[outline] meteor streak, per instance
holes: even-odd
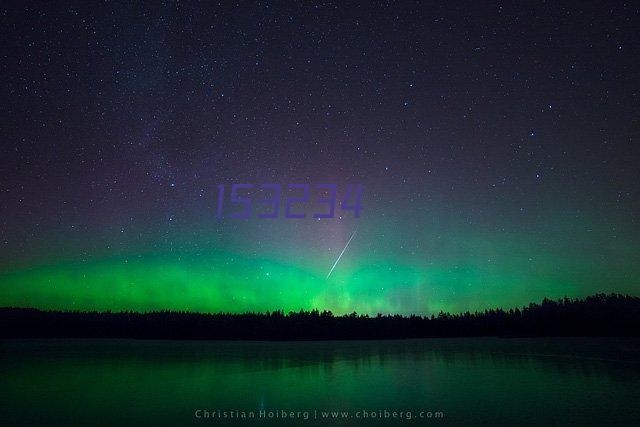
[[[354,231],[340,254],[333,265],[326,277],[327,280],[331,274],[339,261],[346,250],[351,241],[355,235],[356,233],[355,229]]]

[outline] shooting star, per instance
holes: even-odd
[[[340,254],[333,265],[326,277],[327,280],[331,274],[339,261],[346,250],[351,241],[355,235],[356,234],[356,230],[354,230],[354,231]]]

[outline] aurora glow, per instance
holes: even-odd
[[[467,230],[429,235],[427,227],[418,225],[387,235],[372,221],[360,220],[358,235],[328,280],[325,273],[342,249],[355,220],[348,224],[329,222],[294,223],[284,220],[262,228],[260,223],[224,224],[234,231],[240,229],[243,236],[237,240],[247,249],[230,251],[169,249],[158,243],[156,253],[139,249],[112,256],[102,256],[79,261],[59,260],[51,254],[46,265],[30,265],[9,269],[1,276],[0,298],[2,305],[70,309],[113,310],[151,310],[168,309],[212,312],[233,311],[297,310],[317,308],[330,309],[337,313],[436,313],[441,310],[458,311],[524,304],[543,297],[581,296],[607,289],[634,292],[640,272],[634,260],[637,254],[632,242],[611,248],[604,237],[590,235],[568,242],[563,238],[541,240],[510,233],[484,235]],[[216,247],[215,243],[189,237],[182,246]],[[279,241],[272,239],[273,234],[290,236]],[[122,242],[122,248],[132,248],[132,243]]]

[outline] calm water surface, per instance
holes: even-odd
[[[504,339],[482,338],[347,342],[207,342],[111,340],[22,340],[0,341],[0,425],[371,425],[516,425],[539,424],[640,425],[640,339]],[[214,416],[216,410],[244,411],[245,415],[300,411],[300,419],[222,419]],[[411,419],[379,418],[384,412],[411,412]]]

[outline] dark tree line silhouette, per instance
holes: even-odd
[[[388,339],[442,337],[508,336],[640,336],[640,297],[616,294],[598,294],[581,299],[543,300],[540,304],[532,303],[525,307],[506,310],[494,309],[471,313],[451,314],[441,312],[436,316],[424,317],[420,316],[382,315],[373,316],[352,314],[335,316],[329,311],[316,310],[285,313],[281,311],[237,314],[228,313],[208,314],[175,311],[137,312],[103,312],[49,311],[21,308],[0,308],[0,338],[109,338],[176,339],[263,340]]]

